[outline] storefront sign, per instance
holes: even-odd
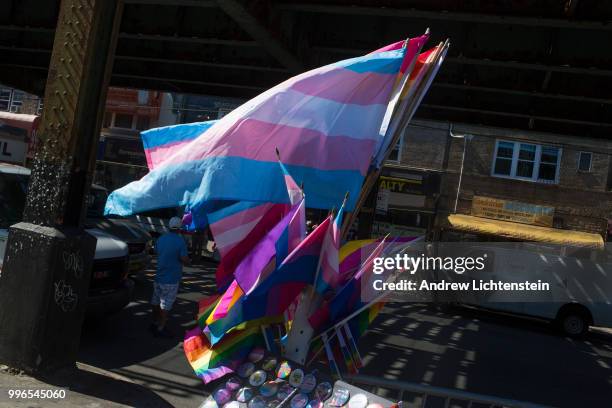
[[[382,214],[386,214],[388,209],[390,190],[386,189],[379,188],[378,191],[376,205],[376,212]]]
[[[541,226],[552,227],[553,223],[554,207],[542,206],[514,201],[510,201],[480,196],[474,196],[472,203],[472,215],[480,217]]]
[[[388,190],[392,192],[401,193],[422,194],[422,187],[423,181],[421,176],[413,178],[405,178],[382,176],[379,179],[379,190],[383,189]]]
[[[0,138],[0,162],[6,162],[20,164],[24,164],[27,151],[27,143],[20,141],[2,138]]]

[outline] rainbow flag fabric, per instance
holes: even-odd
[[[207,337],[206,337],[198,326],[186,333],[183,346],[186,357],[198,377],[199,377],[206,383],[210,382],[234,371],[244,360],[250,351],[255,347],[264,345],[264,341],[259,326],[255,326],[242,330],[236,330],[226,336],[212,347]]]
[[[408,54],[407,47],[371,54],[342,61],[312,70],[291,78],[245,103],[218,121],[161,128],[147,134],[145,149],[151,170],[146,176],[111,193],[105,207],[106,214],[126,215],[159,208],[185,206],[192,210],[216,203],[233,204],[238,201],[289,203],[286,190],[281,183],[274,182],[284,176],[276,162],[276,147],[282,154],[284,163],[297,182],[303,183],[310,207],[328,209],[340,202],[347,190],[350,196],[345,208],[349,212],[355,207],[364,178],[385,137],[385,129],[381,128],[397,78],[406,58],[415,59],[416,55]],[[197,219],[206,216],[208,211],[193,211],[194,222],[199,226],[207,223]]]

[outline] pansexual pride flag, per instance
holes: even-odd
[[[385,130],[381,126],[400,70],[406,58],[415,59],[417,54],[408,54],[407,47],[371,54],[338,62],[293,77],[252,99],[217,121],[155,129],[145,134],[145,150],[151,170],[146,176],[111,193],[105,208],[106,214],[128,215],[152,209],[184,205],[193,211],[214,202],[230,205],[238,201],[288,203],[289,198],[282,180],[283,174],[276,161],[276,147],[282,154],[284,163],[297,182],[303,185],[311,207],[329,209],[341,202],[346,190],[350,195],[345,209],[350,212],[355,206],[365,175],[385,136]],[[203,214],[194,211],[195,222],[203,224],[196,219]]]

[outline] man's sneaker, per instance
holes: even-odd
[[[174,334],[169,330],[165,327],[161,330],[156,330],[155,335],[154,333],[155,337],[156,337],[169,339],[174,338]]]

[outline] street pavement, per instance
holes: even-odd
[[[592,333],[580,341],[560,337],[546,323],[464,308],[439,310],[432,305],[414,304],[393,304],[386,307],[362,340],[360,348],[366,364],[361,374],[449,388],[560,407],[609,407],[612,402],[612,335],[606,332]],[[171,340],[154,338],[149,332],[150,314],[149,300],[152,286],[153,271],[136,276],[135,300],[120,313],[102,320],[90,321],[84,326],[79,361],[85,364],[114,373],[154,392],[160,397],[153,406],[198,407],[209,391],[193,373],[182,352],[182,333],[193,326],[198,299],[214,290],[214,264],[206,264],[200,267],[186,267],[182,286],[169,325],[178,336]],[[116,393],[97,396],[113,402],[125,403],[125,399]]]

